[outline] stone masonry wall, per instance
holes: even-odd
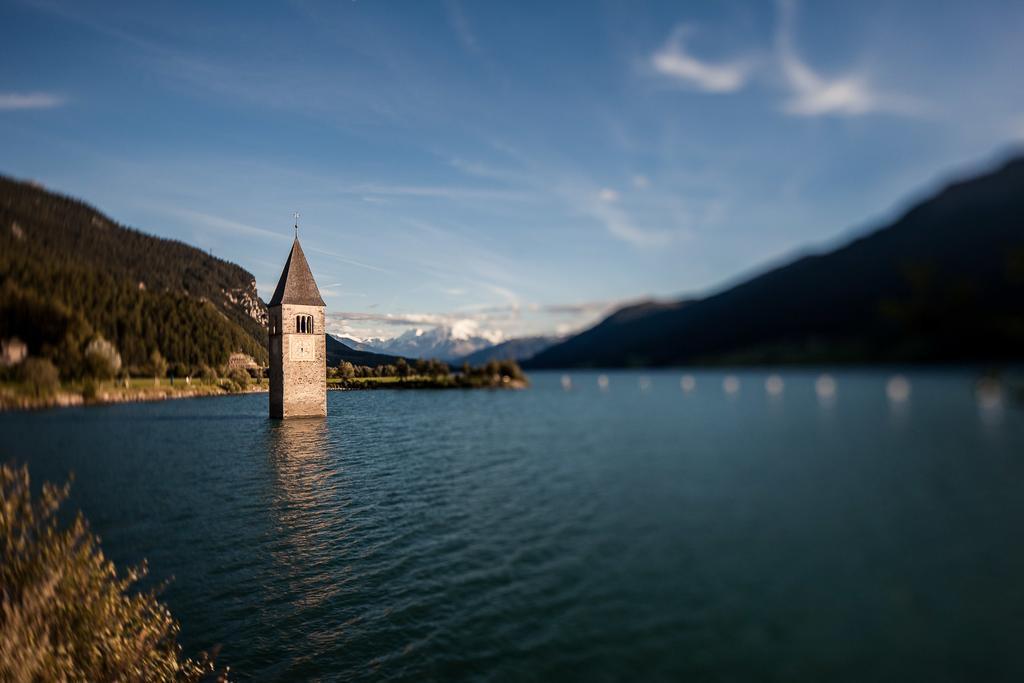
[[[270,334],[270,417],[326,416],[326,364],[325,311],[323,307],[285,304],[270,310],[272,330],[276,324],[279,334]],[[313,315],[314,334],[301,334],[296,331],[296,319],[297,315]]]

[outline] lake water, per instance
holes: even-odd
[[[1024,410],[993,392],[978,397],[971,372],[907,372],[905,384],[889,382],[891,372],[789,372],[768,380],[768,372],[696,372],[688,393],[675,372],[608,372],[603,391],[597,373],[534,373],[530,391],[396,391],[330,392],[327,420],[269,421],[266,394],[0,415],[1,457],[29,463],[34,480],[62,480],[74,470],[73,505],[83,509],[113,560],[126,564],[148,558],[154,578],[175,578],[163,597],[181,622],[187,650],[221,646],[219,661],[241,679],[271,680],[849,680],[1024,680]]]

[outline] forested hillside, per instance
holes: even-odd
[[[158,238],[119,225],[86,204],[47,191],[35,185],[0,177],[0,339],[16,337],[28,343],[30,354],[50,357],[66,377],[78,376],[85,346],[98,334],[115,345],[126,367],[142,369],[155,351],[180,372],[223,364],[234,350],[249,354],[262,363],[266,363],[266,306],[258,299],[253,276],[241,268],[180,242]]]

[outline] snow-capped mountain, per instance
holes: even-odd
[[[336,339],[350,348],[354,350],[370,352],[378,352],[389,340],[381,338],[367,338],[360,340],[350,337],[335,335],[331,335]]]
[[[472,326],[457,325],[410,329],[393,339],[366,339],[361,341],[339,336],[339,340],[354,349],[414,358],[433,358],[443,360],[453,360],[502,342],[504,338],[500,332],[484,332]]]

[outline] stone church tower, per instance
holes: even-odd
[[[269,340],[270,374],[269,409],[271,418],[284,418],[306,416],[327,416],[326,389],[325,305],[296,236],[276,289],[269,304]]]

